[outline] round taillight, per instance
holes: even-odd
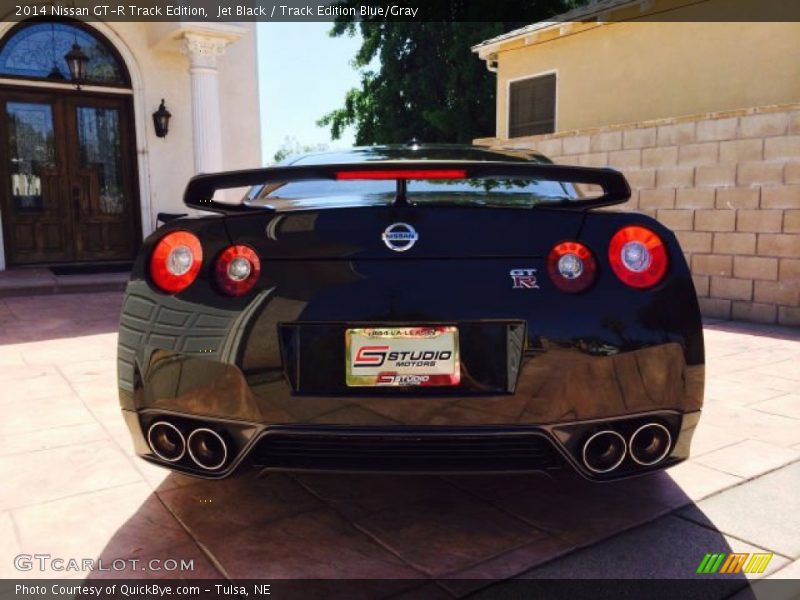
[[[554,246],[548,255],[547,266],[549,276],[556,287],[562,291],[573,293],[581,292],[589,288],[595,279],[596,270],[596,262],[587,246],[579,242],[573,241],[565,241]]]
[[[260,272],[260,260],[254,250],[244,245],[234,245],[226,248],[219,256],[216,262],[215,274],[218,287],[224,293],[233,296],[240,296],[250,291],[258,280]]]
[[[170,232],[158,241],[150,258],[150,276],[155,285],[165,292],[176,293],[185,289],[195,281],[202,264],[202,249],[199,239],[191,232],[178,230]]]
[[[609,261],[614,272],[619,279],[628,286],[640,289],[652,288],[663,279],[668,267],[668,257],[666,248],[661,238],[654,232],[644,226],[626,226],[621,229],[612,237],[609,247]]]

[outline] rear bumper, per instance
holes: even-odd
[[[221,311],[147,293],[143,282],[130,283],[120,328],[120,401],[139,454],[146,459],[180,471],[209,478],[222,478],[250,465],[267,469],[405,472],[499,472],[532,471],[571,466],[591,479],[604,480],[631,476],[685,460],[703,399],[704,369],[699,317],[683,330],[672,331],[639,325],[636,320],[607,319],[614,337],[598,319],[567,319],[542,313],[524,320],[507,318],[472,320],[460,314],[462,384],[456,389],[346,388],[342,328],[355,326],[350,320],[320,321],[301,319],[302,305],[278,299],[268,304],[267,292],[251,301],[244,310]],[[628,459],[609,473],[591,473],[580,462],[581,445],[593,434],[607,427],[627,439],[638,426],[653,419],[671,431],[670,453],[655,465],[643,467]],[[220,470],[201,470],[186,457],[170,463],[160,461],[150,449],[144,433],[156,419],[167,419],[186,432],[205,426],[226,436],[232,450]]]
[[[195,476],[213,479],[224,478],[249,468],[285,471],[395,473],[524,473],[573,468],[588,479],[602,481],[626,478],[674,465],[688,458],[691,440],[700,415],[700,411],[683,414],[673,411],[658,411],[615,418],[541,425],[490,427],[388,427],[300,426],[270,425],[206,418],[156,410],[122,411],[132,434],[137,452],[143,459]],[[596,473],[586,468],[581,458],[584,441],[597,431],[612,430],[629,439],[633,432],[645,423],[659,423],[668,428],[673,438],[667,458],[655,465],[644,467],[633,461],[628,453],[618,468],[608,473]],[[167,464],[151,452],[145,433],[152,423],[167,421],[177,426],[187,436],[196,428],[207,427],[219,432],[228,444],[230,458],[222,468],[212,471],[198,467],[187,454],[177,462]]]

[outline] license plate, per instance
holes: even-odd
[[[404,387],[427,386],[456,386],[460,380],[460,369],[457,328],[452,326],[421,327],[384,327],[349,329],[345,331],[346,355],[346,385],[351,386],[400,386]]]

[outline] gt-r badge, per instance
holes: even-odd
[[[514,269],[510,270],[510,274],[513,283],[512,288],[515,289],[538,289],[537,278],[535,274],[537,270],[533,268],[526,269]]]
[[[407,223],[399,222],[391,225],[386,228],[382,235],[382,239],[386,246],[390,249],[397,252],[403,252],[408,250],[414,246],[419,237],[414,227]]]

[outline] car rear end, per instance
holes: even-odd
[[[204,477],[223,477],[248,466],[268,469],[422,472],[522,472],[570,466],[593,480],[615,479],[669,466],[685,458],[702,403],[704,361],[701,322],[689,271],[674,235],[654,220],[635,214],[585,209],[590,203],[493,204],[487,200],[437,202],[431,193],[414,202],[412,178],[456,179],[485,173],[469,162],[465,173],[416,163],[357,165],[304,175],[332,179],[398,181],[393,200],[373,196],[293,199],[282,210],[267,206],[225,207],[220,215],[173,221],[145,240],[126,292],[120,331],[120,401],[140,455],[154,462]],[[601,183],[610,173],[586,169],[580,176]],[[567,177],[578,172],[538,170],[531,176]],[[235,177],[217,183],[242,183]]]

